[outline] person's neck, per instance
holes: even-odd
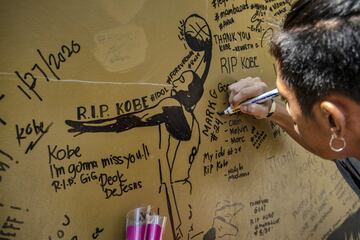
[[[355,158],[359,160],[360,160],[360,151],[358,151],[354,150],[357,151],[352,155],[354,156],[350,156]],[[359,144],[358,146],[360,146]]]
[[[351,113],[347,113],[347,124],[349,137],[344,136],[347,141],[348,145],[349,149],[348,148],[349,153],[349,157],[354,157],[360,160],[360,123],[359,125],[360,119],[360,105],[354,102],[353,101],[351,107],[348,108],[351,109]]]

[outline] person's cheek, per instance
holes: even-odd
[[[299,130],[299,128],[291,111],[290,106],[288,102],[287,101],[285,105],[286,109],[286,110],[290,116],[293,121],[293,127],[295,132],[300,136],[301,136],[301,134]]]

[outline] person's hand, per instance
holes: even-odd
[[[268,90],[268,85],[259,78],[248,77],[243,79],[242,79],[235,83],[230,85],[228,88],[229,94],[229,103],[231,107],[236,107],[242,102],[250,98],[256,97],[256,96],[260,95]],[[249,104],[240,106],[241,112],[251,115],[259,119],[266,118],[268,114],[271,107],[271,100],[267,100],[269,101],[259,104]]]

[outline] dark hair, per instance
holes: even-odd
[[[270,44],[270,52],[278,60],[283,81],[293,90],[305,115],[312,116],[312,108],[315,103],[331,93],[342,94],[354,100],[360,104],[360,0],[300,0],[295,3],[284,21],[283,29],[274,35]]]

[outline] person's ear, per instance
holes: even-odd
[[[325,100],[320,103],[320,109],[323,116],[327,119],[327,123],[329,128],[331,132],[335,133],[337,137],[344,137],[346,126],[346,115],[343,108],[342,109],[341,105],[336,103],[337,102]]]

